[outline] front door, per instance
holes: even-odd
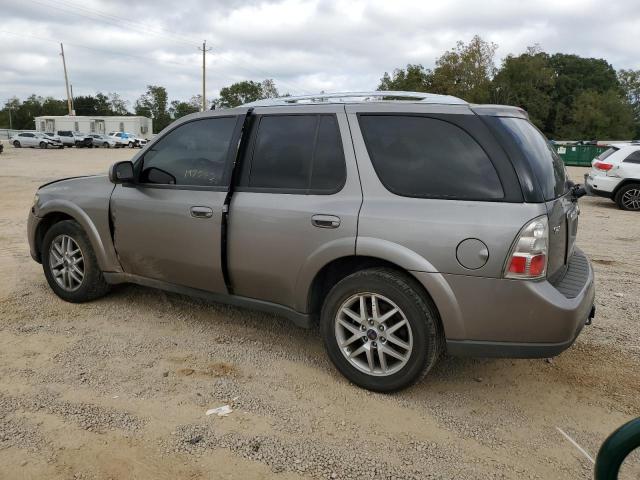
[[[304,284],[309,271],[316,271],[331,259],[355,254],[358,209],[363,201],[343,105],[256,108],[247,154],[243,159],[239,186],[234,192],[230,207],[229,234],[229,269],[234,293],[306,311]]]
[[[134,184],[117,185],[111,197],[111,215],[114,228],[114,244],[124,272],[179,285],[220,293],[226,292],[221,266],[221,223],[222,209],[228,187],[232,160],[235,156],[237,143],[237,126],[243,117],[233,116],[218,116],[193,120],[180,124],[157,141],[134,165],[138,181]]]

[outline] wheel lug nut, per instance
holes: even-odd
[[[368,342],[368,340],[369,340],[367,336],[363,336],[362,339],[364,342]]]
[[[387,342],[386,341],[386,338],[384,337],[380,337],[380,341],[383,343]]]
[[[369,325],[371,326],[375,325],[374,324],[373,320],[369,320]]]
[[[377,347],[377,342],[373,341],[375,342],[372,342],[372,347]]]
[[[363,325],[359,328],[363,331],[367,330],[365,329],[367,328]]]
[[[384,331],[385,328],[384,325],[379,325],[378,329],[381,331]]]

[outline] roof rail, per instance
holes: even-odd
[[[457,97],[447,95],[443,95],[421,92],[395,91],[372,91],[368,92],[355,92],[325,93],[264,99],[242,105],[246,107],[305,104],[328,103],[353,103],[357,100],[362,102],[373,101],[384,101],[402,99],[410,99],[424,103],[439,104],[468,104],[467,102]]]

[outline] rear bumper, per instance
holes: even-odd
[[[524,358],[539,358],[557,355],[573,343],[594,312],[593,308],[595,295],[594,276],[590,262],[580,250],[576,249],[564,277],[554,285],[547,281],[527,281],[456,275],[444,275],[456,304],[451,309],[450,305],[440,306],[441,298],[433,297],[441,314],[446,336],[448,354],[452,355]],[[449,318],[452,313],[457,313],[458,319]]]
[[[586,190],[589,195],[611,198],[615,189],[622,179],[615,177],[610,177],[601,175],[593,176],[588,173],[584,175],[584,185]]]

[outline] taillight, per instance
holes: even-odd
[[[537,279],[546,276],[549,234],[548,229],[548,217],[544,215],[529,222],[519,233],[518,237],[515,242],[507,262],[504,274],[505,278],[530,279]]]
[[[593,167],[599,170],[606,171],[608,171],[612,169],[614,165],[612,164],[599,161],[595,161],[593,165]]]

